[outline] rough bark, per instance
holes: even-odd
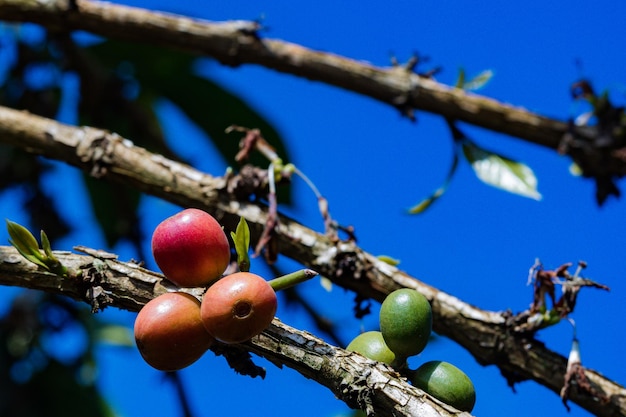
[[[218,345],[219,354],[237,354],[239,350],[247,350],[267,359],[278,366],[287,366],[327,387],[339,398],[352,407],[367,410],[368,415],[403,417],[415,416],[426,417],[470,417],[469,413],[459,411],[429,396],[409,383],[392,368],[359,355],[331,345],[307,332],[298,330],[275,319],[265,332],[242,345],[232,346]],[[63,295],[88,303],[95,309],[101,309],[111,306],[137,312],[149,300],[168,291],[180,290],[159,274],[145,269],[133,262],[120,262],[113,254],[79,247],[86,255],[63,252],[54,252],[62,264],[76,272],[73,277],[61,277],[42,270],[27,261],[12,247],[0,246],[0,284],[25,287]],[[203,289],[184,289],[201,299]]]
[[[482,365],[495,364],[508,377],[514,380],[532,379],[558,394],[563,386],[567,363],[566,358],[550,350],[530,334],[517,334],[507,323],[507,313],[484,311],[436,289],[381,261],[349,241],[336,241],[281,215],[275,237],[280,253],[293,259],[329,278],[338,285],[379,301],[392,291],[402,287],[415,288],[426,296],[432,304],[435,331],[456,341],[470,352]],[[217,217],[228,229],[233,230],[241,215],[245,217],[251,228],[253,242],[258,239],[268,219],[267,207],[248,202],[238,184],[246,182],[237,177],[216,178],[133,145],[131,141],[105,131],[87,127],[77,128],[23,112],[0,107],[0,141],[51,158],[63,161],[101,178],[133,185],[139,190],[187,207],[191,206],[203,208]],[[585,374],[593,386],[610,399],[606,405],[591,393],[573,390],[569,399],[598,416],[626,416],[626,391],[622,386],[592,370],[586,369]],[[128,308],[124,303],[121,299],[119,307]]]
[[[556,150],[568,131],[568,124],[527,110],[442,84],[417,74],[402,66],[383,68],[361,61],[310,49],[299,45],[279,40],[261,38],[258,23],[245,21],[212,22],[103,2],[81,0],[71,1],[60,0],[45,2],[18,0],[0,0],[0,20],[37,23],[53,31],[83,30],[106,37],[173,48],[211,57],[227,65],[256,64],[282,72],[329,84],[373,98],[407,112],[413,109],[439,114],[450,120],[458,120],[518,138]],[[613,151],[608,157],[605,167],[609,167],[612,175],[623,176],[626,172],[625,152]],[[592,129],[577,128],[577,136],[593,142]]]

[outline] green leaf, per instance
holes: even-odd
[[[465,84],[465,72],[463,68],[459,68],[459,74],[456,82],[455,85],[456,88],[463,89]]]
[[[396,266],[400,264],[400,260],[396,259],[386,255],[380,255],[376,257],[378,258],[378,259],[392,266]]]
[[[475,91],[480,89],[484,87],[492,78],[494,74],[492,70],[485,70],[480,73],[468,81],[463,81],[462,88],[469,91]]]
[[[245,219],[246,218],[241,217],[236,229],[236,232],[231,232],[231,236],[233,240],[237,254],[239,269],[246,272],[249,271],[250,265],[249,255],[250,235],[249,227]]]
[[[43,260],[48,270],[58,275],[62,276],[66,276],[68,272],[67,268],[61,264],[61,263],[55,256],[52,251],[50,242],[45,231],[41,230],[41,237],[42,247],[44,251],[45,255]]]
[[[31,254],[39,253],[39,245],[37,241],[30,231],[25,227],[15,222],[6,219],[7,228],[9,235],[13,241],[10,243],[14,246],[19,250]]]
[[[11,239],[9,239],[9,243],[16,248],[21,255],[26,259],[35,264],[46,269],[48,269],[44,262],[44,257],[40,251],[38,242],[29,230],[23,226],[19,224],[6,219],[8,233]]]
[[[46,256],[54,260],[56,259],[52,252],[51,245],[47,235],[44,230],[41,230],[40,234],[41,240],[41,245],[43,249]]]
[[[409,214],[420,214],[427,210],[428,208],[444,194],[447,188],[447,183],[437,189],[432,194],[421,201],[412,207],[408,210]]]
[[[524,164],[513,160],[499,154],[481,148],[467,138],[462,142],[463,152],[466,158],[470,163],[475,173],[479,179],[487,184],[512,193],[537,200],[542,199],[541,195],[537,190],[537,180],[531,168]]]
[[[443,184],[432,193],[432,194],[415,205],[408,210],[409,214],[420,214],[425,211],[445,193],[457,169],[459,160],[459,149],[458,142],[459,141],[455,140],[455,144],[453,152],[453,160],[449,170],[447,174]]]

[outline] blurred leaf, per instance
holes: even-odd
[[[226,128],[232,125],[237,125],[250,128],[258,128],[263,136],[268,142],[284,160],[289,160],[286,150],[277,132],[267,121],[238,97],[209,80],[192,74],[181,77],[170,77],[162,82],[159,87],[164,96],[176,105],[213,140],[214,144],[229,165],[236,166],[235,156],[239,150],[239,140],[234,137],[225,133]],[[266,166],[267,162],[264,157],[257,153],[251,153],[249,162],[257,166]]]
[[[378,259],[392,266],[396,266],[400,264],[400,260],[396,259],[386,255],[380,255],[376,257],[378,258]]]
[[[447,188],[447,184],[441,187],[436,190],[432,194],[415,205],[409,209],[409,214],[420,214],[427,210],[435,201],[444,194]]]
[[[480,73],[473,78],[463,84],[463,89],[470,91],[475,91],[480,89],[484,87],[492,78],[494,74],[492,70],[485,70]]]
[[[48,170],[50,166],[46,161],[41,159],[18,148],[5,144],[0,144],[0,191],[13,186],[17,183],[38,183],[40,175]]]
[[[96,342],[125,347],[136,347],[133,332],[129,328],[125,326],[106,323],[99,324],[95,333]]]
[[[137,213],[141,194],[136,190],[116,183],[112,183],[95,179],[84,174],[85,181],[95,217],[103,232],[108,246],[113,247],[120,239],[127,238],[134,243],[140,238],[139,233],[139,221]]]
[[[110,70],[120,69],[120,63],[139,82],[141,94],[156,100],[159,97],[165,97],[177,106],[207,134],[229,165],[236,166],[234,158],[238,151],[238,140],[225,134],[225,129],[231,125],[260,129],[264,137],[276,150],[279,155],[288,160],[288,155],[282,139],[270,123],[243,100],[207,78],[196,75],[194,67],[197,57],[181,51],[170,50],[148,45],[139,45],[123,42],[108,40],[99,44],[89,47],[89,51]],[[250,162],[258,166],[264,166],[266,162],[263,157],[254,155]]]
[[[572,176],[576,176],[579,177],[583,175],[582,169],[581,169],[579,165],[574,162],[570,165],[569,170],[569,171]]]
[[[526,165],[490,151],[484,150],[468,139],[465,139],[462,143],[463,151],[464,155],[471,165],[479,179],[487,184],[515,194],[537,200],[541,200],[541,195],[537,190],[537,180],[532,170]]]
[[[172,159],[179,159],[166,143],[160,122],[155,112],[155,102],[161,97],[151,89],[145,86],[136,77],[136,66],[132,61],[140,47],[125,42],[105,41],[80,50],[83,60],[78,62],[78,68],[84,69],[78,74],[88,82],[81,83],[81,101],[79,106],[81,123],[106,128],[132,140],[136,144]],[[149,63],[154,71],[162,71],[168,67],[159,58],[167,58],[167,53],[164,49],[161,57],[157,57]],[[175,65],[180,65],[178,61],[174,61]],[[84,67],[91,69],[85,71]]]
[[[478,90],[486,85],[490,81],[494,74],[492,70],[487,70],[483,71],[468,81],[466,78],[465,70],[463,68],[459,68],[459,73],[455,87],[468,91],[473,91]]]
[[[44,191],[45,187],[40,178],[37,183],[31,184],[25,184],[25,188],[30,194],[24,203],[24,206],[30,217],[29,222],[33,229],[45,229],[47,236],[52,243],[57,239],[66,235],[72,229],[59,212],[53,198]]]
[[[459,72],[457,80],[455,84],[455,87],[461,89],[463,89],[465,84],[465,71],[463,68],[459,68]]]
[[[409,209],[409,214],[420,214],[425,211],[444,194],[448,187],[457,169],[459,160],[459,148],[458,143],[456,140],[453,153],[453,160],[449,170],[443,184],[438,188],[429,196],[418,203]]]
[[[66,416],[110,417],[115,415],[99,392],[96,385],[91,384],[85,385],[78,382],[73,369],[54,360],[50,360],[47,366],[41,372],[36,372],[30,380],[18,389],[18,394],[24,399],[19,404],[15,400],[13,412],[6,417]]]
[[[320,284],[327,292],[331,292],[333,287],[333,283],[330,279],[326,278],[328,277],[320,276]]]
[[[59,336],[67,332],[77,332],[78,315],[89,310],[82,304],[63,296],[34,291],[23,292],[11,301],[8,312],[0,318],[0,415],[4,417],[38,417],[42,416],[59,417],[79,416],[112,417],[116,415],[101,395],[91,372],[91,377],[87,374],[88,368],[95,369],[91,352],[73,343],[53,345],[46,342],[52,334]],[[96,323],[95,316],[87,312],[83,317],[90,323]],[[14,348],[18,338],[18,349]]]

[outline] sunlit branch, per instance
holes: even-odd
[[[349,406],[366,410],[377,415],[447,417],[470,417],[469,413],[458,411],[430,397],[409,383],[391,368],[381,363],[369,360],[360,355],[329,344],[307,332],[301,331],[274,319],[272,325],[260,335],[245,343],[234,347],[219,345],[220,351],[244,349],[263,357],[278,366],[287,366],[327,387]],[[27,261],[12,247],[0,246],[0,285],[19,286],[67,296],[103,308],[114,307],[137,311],[149,300],[165,292],[179,289],[163,279],[161,275],[145,269],[135,263],[119,261],[114,254],[83,248],[79,249],[90,254],[82,255],[66,252],[55,252],[62,263],[73,270],[82,272],[74,277],[62,277],[48,272]],[[184,289],[199,298],[204,289]]]
[[[432,79],[414,73],[405,66],[378,67],[365,62],[311,49],[281,40],[263,38],[260,24],[249,21],[213,22],[104,2],[80,0],[75,1],[76,7],[68,7],[67,2],[61,0],[46,2],[15,0],[0,0],[0,20],[37,23],[53,31],[83,30],[102,36],[172,48],[210,57],[230,66],[254,64],[338,87],[370,97],[402,110],[413,109],[439,114],[448,119],[459,120],[557,150],[568,129],[567,123],[534,113],[527,110],[436,82]],[[626,163],[620,155],[614,154],[615,175],[626,173]],[[591,138],[591,132],[581,128],[577,134]]]
[[[456,341],[466,349],[483,365],[494,364],[506,375],[515,375],[519,380],[532,379],[558,394],[562,388],[568,359],[550,350],[530,334],[522,337],[511,332],[504,314],[479,309],[416,279],[359,248],[354,241],[335,241],[302,225],[287,217],[281,215],[276,237],[280,253],[318,272],[338,285],[356,292],[363,296],[381,301],[393,290],[403,287],[415,288],[427,297],[432,305],[435,331]],[[46,157],[63,161],[99,178],[130,184],[142,191],[186,207],[192,206],[203,208],[218,218],[227,230],[234,230],[241,216],[245,217],[250,229],[253,242],[258,240],[267,221],[268,215],[267,207],[235,199],[227,178],[212,177],[189,166],[172,161],[134,145],[128,140],[106,131],[87,127],[77,128],[27,113],[0,107],[0,141]],[[611,399],[609,404],[600,404],[593,396],[573,391],[569,399],[598,416],[626,415],[626,389],[595,371],[587,369],[585,373],[588,379]],[[142,305],[153,294],[149,291],[140,301]],[[23,286],[30,286],[29,282],[21,281]]]

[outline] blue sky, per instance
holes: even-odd
[[[250,102],[278,128],[290,149],[292,161],[307,174],[329,201],[331,213],[340,223],[354,225],[360,246],[371,253],[388,255],[401,260],[400,268],[434,286],[479,307],[491,310],[524,310],[532,300],[531,288],[526,285],[527,271],[537,257],[550,269],[567,262],[588,261],[587,276],[611,287],[611,292],[583,290],[574,314],[584,364],[623,384],[626,380],[620,345],[626,286],[624,201],[611,200],[601,209],[594,203],[592,182],[569,175],[569,161],[551,151],[501,135],[462,125],[471,138],[481,145],[527,163],[536,173],[543,198],[540,202],[501,192],[478,181],[467,163],[462,163],[446,195],[422,216],[408,216],[405,210],[429,194],[442,183],[451,160],[451,139],[442,118],[418,112],[418,123],[411,123],[391,107],[350,92],[253,66],[226,68],[207,60],[198,69]],[[461,67],[470,75],[490,68],[495,78],[479,93],[564,120],[582,109],[569,99],[569,85],[581,77],[590,78],[598,90],[609,89],[617,102],[625,103],[624,54],[626,4],[619,2],[481,2],[475,5],[457,1],[425,2],[398,1],[384,6],[379,2],[253,2],[232,0],[228,2],[182,2],[136,1],[129,4],[213,20],[260,18],[268,28],[263,35],[385,66],[392,55],[404,62],[416,51],[431,58],[421,69],[443,66],[438,81],[453,84]],[[183,373],[197,417],[217,415],[336,416],[347,410],[328,390],[286,368],[281,370],[259,359],[269,372],[264,382],[235,375],[222,360],[210,354]],[[463,369],[475,382],[478,400],[473,414],[480,416],[590,415],[575,405],[568,415],[557,395],[530,381],[518,385],[514,394],[494,366],[482,367],[455,343],[439,338],[410,363],[415,367],[430,359],[448,360]],[[104,346],[100,351],[100,384],[120,416],[179,415],[172,388],[132,350]],[[182,155],[187,155],[196,167],[219,176],[226,167],[203,137],[167,102],[158,109],[165,118],[165,130]],[[352,317],[352,295],[336,287],[329,295],[314,281],[304,288],[318,308],[341,325],[344,340],[377,326],[375,314],[359,322]],[[68,218],[84,218],[84,224],[63,242],[65,250],[76,244],[104,247],[104,240],[95,230],[79,193],[64,209]],[[288,213],[313,229],[323,230],[313,194],[302,183],[294,183],[296,203]],[[142,206],[142,226],[148,231],[179,208],[149,197]],[[566,356],[571,342],[572,326],[562,323],[538,334],[548,347]],[[74,169],[60,165],[48,181],[52,190],[81,186]],[[315,331],[310,321],[281,306],[277,315],[289,325]],[[0,198],[1,216],[20,221],[20,210],[7,196]],[[135,315],[110,310],[101,316],[131,325]],[[125,259],[134,254],[122,244],[114,249]],[[282,263],[285,269],[299,267],[291,262]],[[6,233],[1,230],[0,241],[6,241]],[[3,288],[0,293],[15,293]]]

